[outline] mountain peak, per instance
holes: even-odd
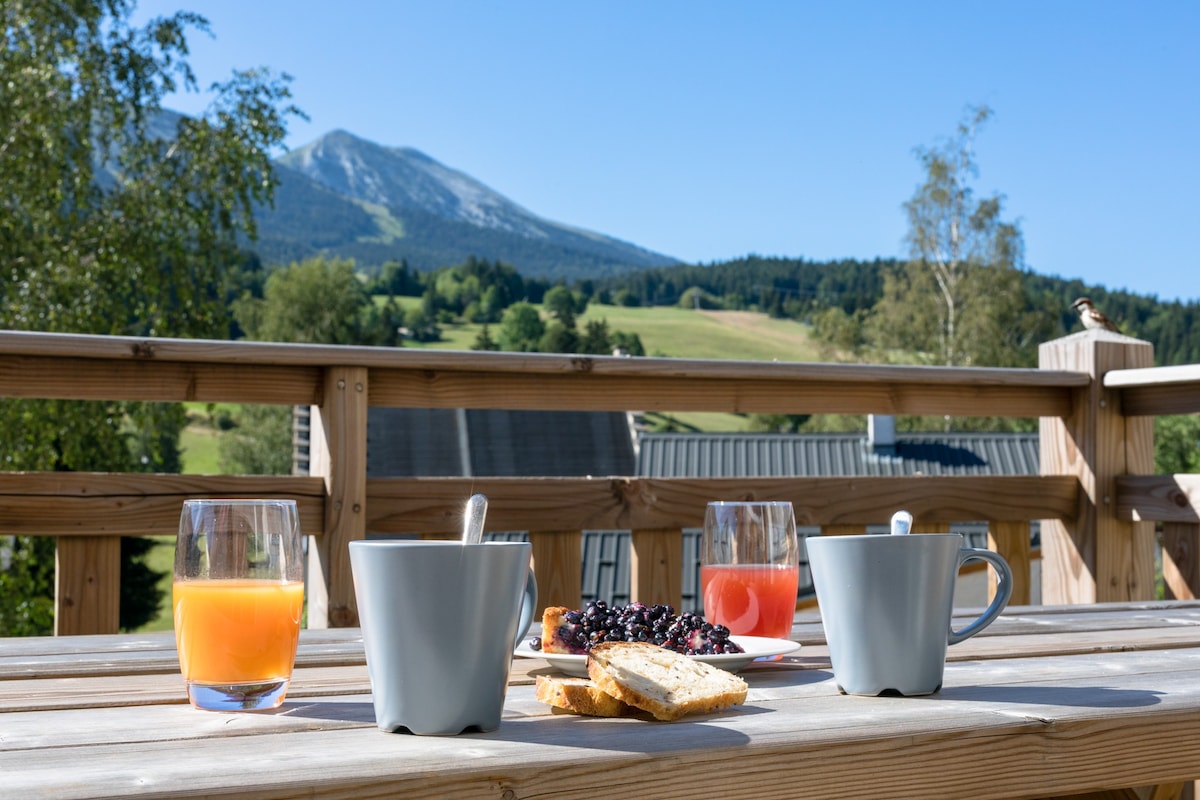
[[[535,238],[545,238],[537,217],[483,184],[413,148],[385,147],[338,129],[281,158],[280,162],[305,174],[319,183],[349,198],[396,209],[418,209],[449,219]]]
[[[364,237],[359,233],[353,241],[392,246],[390,258],[406,258],[419,269],[446,264],[424,265],[408,251],[420,235],[441,237],[438,253],[459,253],[458,261],[470,255],[507,261],[525,274],[600,273],[676,264],[677,260],[604,235],[557,223],[538,216],[475,179],[411,147],[387,147],[338,129],[280,158],[279,163],[374,217],[379,235]],[[276,198],[288,191],[289,178],[284,177]],[[361,261],[367,250],[350,248]],[[325,196],[318,192],[307,192],[306,197]]]

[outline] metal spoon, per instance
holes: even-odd
[[[477,544],[481,542],[488,501],[486,496],[482,494],[474,494],[466,502],[464,513],[464,525],[462,535],[462,544]]]
[[[893,535],[905,535],[910,533],[913,520],[913,516],[907,511],[902,510],[897,512],[891,517],[890,532]]]

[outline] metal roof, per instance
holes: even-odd
[[[1038,433],[945,432],[899,434],[893,444],[873,445],[866,434],[696,433],[642,433],[639,437],[637,475],[644,477],[769,477],[957,475],[1033,475],[1039,472]]]
[[[636,475],[640,477],[751,477],[957,475],[1038,475],[1038,433],[912,432],[893,436],[889,424],[865,434],[699,433],[638,433],[635,441],[624,413],[370,408],[368,423],[368,474],[372,476],[523,476]],[[630,574],[629,531],[583,531],[583,600],[602,599],[619,605],[629,601]],[[699,609],[699,530],[683,530],[684,572],[682,579],[683,609]],[[307,429],[298,421],[298,470],[307,468]],[[488,532],[488,538],[527,539],[526,532]],[[811,591],[806,562],[802,564],[802,592]],[[814,535],[819,529],[801,529],[801,535]],[[969,532],[979,539],[987,528]]]
[[[368,412],[367,447],[367,475],[373,477],[420,476],[549,476],[628,475],[635,466],[633,442],[625,413],[472,409],[467,410],[371,407]]]

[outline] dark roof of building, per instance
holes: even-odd
[[[990,433],[948,432],[899,434],[892,445],[873,446],[866,434],[694,433],[643,433],[639,438],[637,475],[647,477],[740,477],[962,475],[1024,475],[1039,474],[1038,433]]]
[[[422,409],[371,407],[368,413],[367,450],[367,474],[372,477],[473,476],[477,477],[623,475],[633,474],[636,462],[629,424],[625,414],[557,411]]]
[[[949,475],[1019,475],[1039,473],[1037,433],[906,433],[876,441],[866,434],[694,433],[640,433],[635,441],[624,413],[430,409],[371,408],[368,419],[368,473],[371,477],[636,475],[643,477],[735,477]],[[583,598],[623,603],[629,600],[629,533],[625,531],[585,531],[583,543]],[[683,531],[684,569],[682,592],[684,609],[699,610],[699,531]],[[296,467],[307,469],[307,418],[298,422],[299,444]],[[488,538],[526,538],[525,532],[491,532]],[[804,567],[801,580],[806,588],[809,580]]]

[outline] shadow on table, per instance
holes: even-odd
[[[276,713],[290,717],[338,722],[375,724],[374,706],[369,700],[365,702],[336,702],[318,701],[306,702],[302,700],[286,701]]]
[[[707,746],[720,747],[745,744],[751,740],[743,733],[711,724],[724,718],[751,714],[772,713],[770,709],[747,705],[720,712],[690,715],[672,722],[657,721],[647,716],[615,718],[588,717],[567,713],[532,716],[506,716],[497,730],[489,732],[468,730],[456,736],[464,740],[483,739],[628,752],[653,753]],[[286,702],[277,712],[290,717],[346,724],[375,724],[374,708],[371,702],[311,702]],[[412,736],[402,729],[391,735]],[[428,738],[456,738],[440,736]]]
[[[944,687],[940,692],[928,697],[936,699],[1065,706],[1105,708],[1130,708],[1157,705],[1162,692],[1104,687],[1055,686],[1018,686],[972,686]]]

